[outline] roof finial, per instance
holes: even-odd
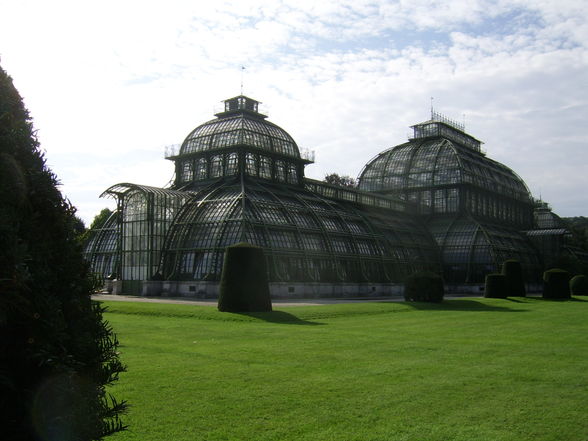
[[[431,104],[430,108],[431,114],[431,120],[435,119],[434,118],[434,110],[433,103],[434,97],[430,97]]]
[[[243,78],[244,74],[245,66],[241,66],[241,80],[240,95],[243,95]]]

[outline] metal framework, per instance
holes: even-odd
[[[265,248],[271,281],[325,282],[388,282],[402,280],[404,276],[420,269],[439,269],[437,249],[429,234],[423,226],[416,223],[407,215],[387,210],[364,210],[347,202],[328,199],[296,187],[255,180],[242,183],[235,179],[232,183],[225,182],[207,190],[186,205],[170,229],[163,264],[163,278],[173,280],[219,280],[225,247],[240,241],[245,241]]]
[[[463,131],[463,126],[456,127],[443,120],[432,120],[413,126],[414,136],[408,142],[384,151],[370,161],[363,169],[358,180],[360,189],[396,197],[416,204],[419,213],[441,248],[444,276],[448,282],[483,282],[485,274],[497,270],[502,261],[508,258],[519,258],[531,274],[541,265],[537,251],[521,231],[532,228],[534,203],[523,180],[507,167],[486,157],[480,148],[480,142]]]
[[[258,111],[258,102],[242,95],[225,101],[223,111],[191,132],[180,146],[167,150],[166,158],[175,162],[175,179],[167,189],[125,183],[112,186],[102,194],[117,199],[117,211],[102,228],[93,232],[86,249],[87,257],[96,272],[106,276],[114,274],[126,284],[126,290],[137,292],[141,281],[154,279],[176,281],[219,281],[226,246],[245,241],[263,247],[266,252],[270,280],[277,282],[355,283],[360,282],[401,282],[406,275],[421,269],[442,270],[446,281],[453,283],[480,282],[506,258],[519,258],[530,271],[540,266],[538,253],[522,230],[533,230],[533,202],[522,179],[507,167],[486,157],[480,148],[481,142],[467,134],[462,126],[433,113],[431,121],[413,126],[414,136],[408,142],[382,152],[367,164],[360,175],[358,189],[338,187],[304,177],[304,167],[312,161],[313,153],[302,154],[291,136]]]

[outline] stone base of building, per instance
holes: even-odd
[[[341,298],[364,297],[386,297],[395,296],[400,297],[404,294],[402,284],[364,283],[348,283],[340,284],[318,283],[270,283],[270,293],[272,298],[281,299],[314,298]],[[192,282],[180,281],[142,281],[140,296],[185,297],[208,299],[218,298],[219,282],[196,281]],[[113,289],[113,294],[117,294]]]
[[[338,284],[322,283],[270,283],[270,293],[272,298],[277,299],[344,298],[383,297],[393,297],[402,298],[404,291],[404,284],[366,283],[342,283]],[[132,286],[137,288],[131,293],[122,281],[115,280],[106,282],[104,290],[112,294],[132,294],[144,296],[175,297],[182,297],[202,299],[218,299],[219,282],[195,281],[138,281]],[[484,284],[448,284],[445,288],[445,295],[484,296]],[[540,284],[527,284],[527,293],[540,292]]]
[[[445,284],[445,295],[483,296],[485,291],[485,286],[482,282],[482,284]]]

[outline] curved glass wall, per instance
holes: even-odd
[[[103,194],[117,199],[118,211],[116,231],[111,223],[111,236],[114,240],[118,240],[116,252],[116,261],[120,263],[120,269],[114,270],[119,278],[126,281],[148,280],[155,274],[160,262],[161,252],[168,228],[180,208],[191,197],[190,193],[132,184],[119,184],[109,188]],[[129,290],[135,290],[129,286]]]
[[[106,221],[101,228],[91,230],[89,238],[85,246],[84,252],[85,258],[90,264],[93,273],[104,279],[113,276],[117,276],[118,266],[118,249],[119,231],[118,229],[119,213],[115,211]]]
[[[443,263],[443,272],[445,281],[451,283],[483,283],[486,274],[500,271],[502,262],[508,259],[516,259],[520,261],[525,272],[532,278],[542,267],[536,250],[525,235],[500,225],[480,222],[475,219],[468,217],[434,219],[429,223],[429,228],[438,244],[441,250],[441,259]]]
[[[179,153],[168,157],[176,162],[176,170],[175,189],[191,188],[190,184],[202,181],[234,176],[240,174],[287,184],[302,185],[305,165],[313,161],[301,158],[298,147],[290,135],[280,127],[266,120],[266,116],[257,112],[258,102],[242,95],[225,101],[225,112],[216,114],[217,118],[200,125],[189,134],[179,149]]]
[[[219,280],[225,247],[244,240],[265,249],[271,281],[298,282],[399,282],[406,275],[420,269],[439,269],[438,253],[434,242],[428,232],[405,215],[393,212],[373,209],[368,212],[341,202],[329,201],[309,192],[257,182],[248,184],[244,190],[238,183],[214,188],[186,205],[170,229],[163,261],[163,277],[172,280]]]
[[[207,122],[193,130],[184,141],[180,150],[180,155],[196,153],[233,147],[237,145],[249,147],[299,159],[300,155],[298,147],[289,134],[275,124],[260,118],[256,118],[246,113],[222,117]]]
[[[237,175],[241,169],[239,161],[244,161],[244,174],[250,176],[282,183],[299,185],[302,179],[302,166],[294,161],[283,160],[262,154],[250,152],[241,155],[236,151],[219,152],[198,157],[189,156],[176,159],[177,169],[176,188],[185,188],[185,184],[224,177],[229,177]]]
[[[560,229],[565,227],[560,217],[551,211],[551,210],[545,203],[541,206],[536,208],[534,212],[535,225],[537,229]]]
[[[429,215],[465,212],[519,225],[528,225],[532,223],[531,208],[532,204],[529,192],[523,181],[509,168],[486,157],[478,151],[465,147],[442,138],[414,140],[383,152],[366,165],[359,178],[359,186],[361,190],[395,195],[416,204],[421,214]]]

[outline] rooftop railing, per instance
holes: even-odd
[[[306,149],[299,149],[301,158],[308,161],[313,162],[315,161],[315,152],[314,150]]]
[[[306,189],[313,192],[328,198],[338,200],[397,211],[411,213],[414,209],[413,204],[402,200],[381,195],[362,191],[352,188],[333,185],[324,182],[306,178],[304,184]]]
[[[166,145],[164,148],[164,157],[165,159],[169,159],[175,157],[179,154],[181,148],[180,144],[169,144],[171,145]]]

